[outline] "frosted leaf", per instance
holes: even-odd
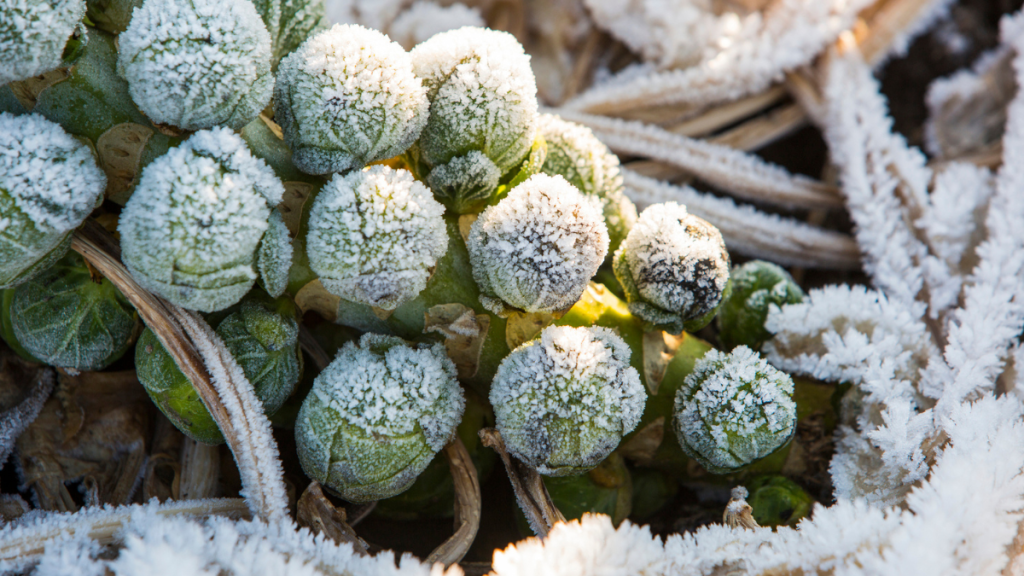
[[[766,261],[755,260],[734,268],[731,273],[731,287],[724,299],[717,318],[717,324],[719,328],[719,339],[725,349],[730,350],[739,345],[744,345],[758,351],[762,344],[772,338],[772,333],[766,330],[764,326],[771,306],[780,306],[802,302],[806,296],[803,291],[783,268]]]
[[[520,165],[531,149],[536,134],[537,108],[535,78],[523,48],[511,34],[482,28],[466,27],[436,35],[415,47],[411,54],[416,75],[422,79],[430,101],[429,118],[418,142],[419,154],[429,168],[437,167],[474,151],[485,153],[503,175]]]
[[[4,55],[0,63],[0,86],[16,81],[28,79],[60,67],[65,46],[85,15],[86,5],[84,0],[0,0],[0,13],[3,17],[0,21],[0,54]]]
[[[554,476],[574,475],[592,469],[617,447],[622,437],[636,427],[644,410],[646,393],[636,370],[629,365],[631,349],[614,331],[603,327],[578,328],[565,326],[552,326],[542,330],[540,337],[518,347],[500,364],[491,389],[489,399],[494,408],[497,427],[509,452],[543,474]]]
[[[102,202],[106,181],[105,174],[98,168],[88,147],[69,135],[59,126],[36,114],[17,116],[0,112],[0,289],[16,285],[60,258],[66,250],[70,232],[84,221],[91,211]]]
[[[255,264],[257,247],[268,226],[270,206],[279,203],[285,189],[272,170],[260,159],[253,157],[239,137],[225,128],[197,132],[181,145],[146,166],[134,193],[122,213],[118,229],[122,238],[123,260],[135,279],[146,288],[185,308],[207,312],[223,309],[240,300],[256,280]]]
[[[713,349],[697,362],[692,373],[687,376],[675,399],[674,426],[681,448],[710,472],[720,474],[735,470],[770,454],[788,442],[796,429],[796,405],[792,398],[794,386],[790,377],[772,367],[755,352],[743,345],[726,354]]]
[[[337,357],[317,378],[299,413],[295,426],[297,453],[305,473],[350,502],[362,502],[391,497],[408,489],[437,453],[451,438],[462,417],[465,401],[456,377],[456,366],[447,356],[443,344],[411,346],[399,338],[368,333],[357,343],[349,342],[338,353]]]
[[[292,238],[279,209],[275,209],[271,212],[268,222],[268,228],[259,245],[257,256],[257,266],[260,277],[260,284],[271,296],[276,297],[282,295],[287,287],[293,252]]]
[[[281,59],[296,49],[308,38],[321,31],[327,27],[324,0],[255,0],[254,4],[264,23],[271,37],[272,66],[276,68]]]
[[[674,334],[682,332],[684,328],[697,329],[706,325],[721,301],[729,279],[730,260],[719,230],[704,220],[687,213],[684,206],[670,203],[648,206],[615,254],[613,265],[616,276],[624,289],[631,312],[645,321]]]
[[[311,267],[327,290],[348,300],[390,310],[417,296],[424,287],[437,260],[446,253],[448,245],[447,229],[443,217],[444,209],[432,196],[429,190],[405,171],[379,165],[345,175],[335,175],[318,194],[310,213],[307,247]]]
[[[282,126],[285,140],[293,152],[293,161],[298,168],[310,174],[322,174],[360,168],[371,162],[389,158],[402,153],[416,140],[426,121],[428,103],[420,80],[415,76],[409,55],[398,45],[379,32],[356,25],[336,25],[330,29],[307,40],[280,64],[275,92],[275,120]]]
[[[618,156],[611,152],[587,127],[563,120],[556,115],[544,114],[539,117],[539,132],[547,145],[547,155],[541,171],[550,175],[561,175],[584,194],[596,197],[600,200],[609,234],[609,254],[614,254],[638,218],[636,207],[625,195]]]
[[[251,2],[239,0],[151,0],[134,12],[129,26],[119,37],[118,73],[127,80],[131,97],[141,111],[156,123],[167,124],[186,130],[198,130],[223,125],[238,130],[254,119],[270,100],[274,82],[271,72],[271,44],[267,29]]]
[[[516,187],[496,205],[487,208],[472,225],[467,242],[474,277],[481,290],[481,302],[493,312],[504,314],[508,308],[534,312],[550,312],[568,309],[578,300],[605,257],[608,243],[607,228],[596,204],[585,197],[562,177],[537,174]]]
[[[478,8],[459,3],[444,6],[428,0],[419,0],[397,15],[387,28],[388,35],[408,50],[439,33],[464,27],[485,27],[486,24]]]

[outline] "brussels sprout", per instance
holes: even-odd
[[[0,53],[4,57],[0,61],[0,86],[10,82],[28,79],[60,67],[67,48],[71,47],[69,40],[73,34],[84,34],[84,26],[81,22],[86,10],[85,0],[0,0]]]
[[[271,37],[272,49],[272,66],[276,69],[281,59],[293,51],[304,41],[327,26],[324,0],[255,0],[254,4],[262,19]]]
[[[56,264],[32,279],[14,288],[10,310],[12,331],[19,344],[34,357],[50,365],[79,370],[100,370],[120,358],[131,345],[136,319],[133,307],[115,286],[106,279],[95,280],[81,256],[76,253],[69,253]]]
[[[510,453],[545,475],[564,476],[583,473],[595,467],[614,450],[623,436],[635,427],[642,414],[646,397],[638,372],[629,365],[631,350],[612,330],[603,327],[583,328],[552,326],[542,330],[540,337],[518,347],[499,366],[490,393],[490,401],[495,411],[496,425]]]
[[[687,213],[684,206],[672,202],[648,206],[614,256],[613,265],[614,271],[626,294],[630,311],[654,327],[674,334],[703,327],[712,319],[727,287],[729,276],[729,257],[719,230],[702,219]]]
[[[415,74],[422,79],[430,101],[429,116],[413,154],[413,167],[425,177],[443,204],[460,213],[472,212],[486,203],[497,190],[499,178],[520,165],[531,151],[537,131],[536,82],[524,49],[511,34],[482,28],[464,27],[436,35],[415,47],[411,52]]]
[[[590,129],[549,114],[540,115],[539,131],[546,144],[547,154],[542,170],[545,174],[562,176],[585,195],[598,198],[602,206],[609,237],[609,257],[615,252],[638,218],[635,205],[625,196],[618,157],[593,135]]]
[[[687,377],[676,395],[674,427],[680,444],[684,451],[712,473],[721,474],[734,471],[772,453],[789,442],[796,428],[796,404],[793,400],[794,384],[788,375],[772,367],[755,352],[745,346],[740,346],[727,354],[713,349],[697,362],[693,372]]]
[[[351,502],[365,502],[391,497],[406,490],[452,437],[464,411],[464,397],[456,379],[456,369],[441,344],[413,346],[396,337],[365,333],[357,345],[350,342],[343,347],[335,359],[316,379],[313,389],[304,402],[295,425],[297,455],[305,473],[328,489]]]
[[[147,0],[134,14],[128,27],[119,37],[118,73],[127,80],[131,96],[142,112],[155,122],[192,131],[223,125],[233,129],[240,129],[257,116],[270,100],[274,82],[270,62],[270,35],[251,2],[243,0]]]
[[[763,327],[771,305],[797,304],[803,301],[806,295],[783,268],[769,262],[755,260],[734,268],[731,274],[731,291],[723,300],[717,319],[720,341],[727,350],[742,345],[758,351],[765,342],[772,338],[772,334]]]
[[[577,301],[605,257],[608,243],[607,229],[598,208],[563,178],[537,174],[512,189],[497,205],[487,208],[472,225],[467,241],[474,277],[481,289],[481,301],[488,310],[500,315],[519,310],[530,312],[556,312],[568,309]]]
[[[307,249],[310,265],[327,290],[347,300],[390,310],[415,297],[422,291],[437,260],[447,252],[448,242],[442,207],[431,195],[429,190],[405,171],[378,165],[345,176],[335,175],[317,196],[310,213]]]
[[[409,55],[398,45],[379,32],[356,25],[337,25],[307,40],[280,64],[275,92],[275,119],[282,127],[285,140],[294,152],[293,161],[298,168],[310,174],[322,174],[360,168],[373,161],[389,158],[402,153],[416,140],[426,121],[427,102],[423,86],[413,73]]]
[[[35,114],[18,116],[0,112],[0,289],[14,286],[47,268],[64,255],[70,243],[70,233],[101,203],[106,181],[104,173],[97,167],[89,148],[63,131],[61,127]]]
[[[133,10],[142,6],[144,0],[85,0],[87,7],[87,16],[92,25],[100,29],[113,34],[119,34],[125,31],[131,19]]]
[[[145,168],[136,190],[123,211],[119,222],[124,262],[137,281],[148,289],[185,308],[207,312],[223,309],[239,301],[250,289],[256,279],[257,251],[268,230],[272,206],[280,202],[284,187],[269,167],[261,160],[253,157],[238,136],[223,127],[198,133]],[[290,261],[290,253],[276,255],[279,261]],[[287,266],[270,267],[279,273],[287,271]],[[290,245],[275,244],[277,250],[287,250]]]
[[[745,499],[753,509],[752,513],[754,518],[760,526],[768,526],[772,527],[784,525],[795,526],[800,520],[809,516],[815,500],[797,484],[782,476],[776,475],[765,475],[754,478],[746,483],[750,495]]]

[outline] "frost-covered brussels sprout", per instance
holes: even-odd
[[[118,73],[127,80],[131,96],[140,109],[154,122],[174,126],[184,130],[199,130],[221,125],[238,130],[255,118],[270,100],[274,83],[271,67],[270,36],[252,3],[245,0],[147,0],[134,14],[127,28],[119,37]]]
[[[270,34],[272,46],[272,64],[275,69],[282,58],[293,51],[309,37],[325,28],[327,23],[324,0],[254,0],[254,4]]]
[[[562,176],[582,193],[599,199],[604,215],[609,237],[609,256],[615,252],[638,218],[635,205],[625,195],[618,157],[593,135],[589,128],[563,120],[556,115],[545,114],[540,116],[539,131],[546,144],[547,154],[542,170],[545,174]]]
[[[524,344],[512,352],[500,365],[490,392],[490,401],[495,410],[496,425],[510,453],[545,475],[566,476],[585,472],[595,467],[617,447],[623,435],[629,433],[638,423],[644,409],[646,395],[638,373],[629,363],[631,350],[614,331],[602,327],[580,328],[564,326],[551,326],[542,331],[540,337]]]
[[[734,268],[731,273],[731,289],[723,300],[717,319],[719,330],[719,340],[727,350],[743,344],[757,351],[773,335],[763,327],[771,305],[780,306],[802,302],[806,295],[783,268],[769,262],[755,260]]]
[[[391,497],[406,490],[453,435],[462,415],[465,403],[462,391],[456,379],[456,369],[441,344],[410,346],[397,337],[365,334],[357,344],[350,342],[342,348],[333,362],[316,378],[313,389],[304,402],[295,425],[295,436],[299,460],[306,474],[350,502],[365,502]]]
[[[360,168],[369,163],[401,154],[416,140],[426,121],[427,103],[424,87],[413,73],[411,58],[402,48],[380,32],[355,25],[337,25],[307,40],[280,64],[275,91],[275,120],[281,125],[285,140],[293,152],[293,161],[298,168],[310,174],[323,174]]]
[[[787,443],[794,433],[796,424],[796,405],[792,398],[795,385],[789,376],[772,367],[755,352],[745,346],[740,346],[727,354],[712,349],[699,361],[676,394],[674,426],[680,444],[684,451],[712,473],[720,474],[733,471],[768,455]]]
[[[79,370],[100,370],[121,357],[131,344],[136,321],[133,307],[115,286],[106,279],[94,279],[81,256],[72,252],[37,276],[13,289],[10,310],[10,320],[13,334],[25,351],[50,365]]]
[[[480,300],[486,308],[500,316],[514,310],[530,312],[554,312],[569,309],[578,299],[606,256],[608,242],[607,229],[597,204],[587,199],[562,177],[537,174],[515,188],[495,206],[488,207],[473,224],[467,240],[473,274],[481,290]]]
[[[88,19],[95,27],[113,34],[118,34],[124,31],[131,20],[133,10],[142,6],[143,0],[86,0]]]
[[[307,249],[311,268],[316,272],[327,290],[348,300],[390,310],[415,297],[422,291],[438,258],[445,254],[448,244],[447,228],[443,217],[444,209],[431,195],[429,190],[405,171],[378,165],[345,176],[335,175],[317,196],[310,213]]]
[[[761,526],[778,526],[782,525],[795,526],[802,519],[809,516],[815,500],[804,490],[800,486],[783,476],[775,475],[764,475],[747,482],[745,487],[749,489],[749,496],[745,499],[752,508],[752,514],[756,522]]]
[[[252,156],[239,137],[226,128],[199,132],[146,167],[135,191],[122,213],[119,225],[123,250],[122,259],[137,281],[148,289],[185,308],[207,312],[220,310],[237,302],[249,291],[256,279],[256,266],[265,275],[271,275],[267,283],[280,287],[283,283],[278,276],[287,273],[290,244],[281,242],[279,237],[287,232],[279,213],[270,209],[280,202],[284,189],[272,170],[261,160]],[[269,250],[275,257],[262,257]]]
[[[719,230],[701,218],[688,214],[684,206],[671,202],[648,206],[614,256],[613,266],[616,277],[622,285],[631,312],[656,328],[673,333],[698,329],[709,323],[721,301],[729,280],[729,257]]]
[[[0,112],[0,288],[14,286],[46,268],[64,255],[70,243],[70,234],[102,201],[106,175],[97,167],[89,148],[63,131],[61,127],[37,115],[16,116]]]
[[[418,142],[415,164],[424,164],[422,172],[430,172],[427,181],[443,203],[461,213],[471,211],[484,204],[496,191],[501,177],[520,165],[530,152],[537,132],[536,82],[524,49],[511,34],[482,28],[465,27],[436,35],[415,47],[411,54],[416,75],[423,79],[430,102],[429,117]]]
[[[64,53],[72,34],[84,34],[84,26],[81,22],[86,10],[85,0],[0,0],[0,56],[0,86],[15,81],[24,80],[53,70],[61,66]]]

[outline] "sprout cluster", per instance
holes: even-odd
[[[28,79],[55,69],[61,66],[65,50],[73,34],[85,34],[81,22],[86,12],[86,0],[0,0],[0,55],[0,86],[12,82]]]

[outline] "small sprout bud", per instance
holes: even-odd
[[[458,212],[472,211],[485,203],[497,191],[491,180],[492,174],[505,175],[520,165],[530,152],[536,136],[537,113],[536,82],[524,49],[511,34],[482,28],[464,27],[436,35],[415,47],[411,54],[416,75],[422,79],[430,101],[429,116],[418,143],[419,160],[428,172],[456,162],[430,181],[441,201]],[[460,174],[465,165],[473,168]]]
[[[801,519],[809,516],[815,500],[800,486],[783,476],[775,475],[756,476],[753,480],[748,481],[746,485],[750,492],[747,501],[752,508],[753,517],[759,525],[772,527],[784,525],[793,526],[797,525]]]
[[[327,23],[324,0],[257,0],[253,2],[271,37],[272,53],[272,63],[275,69],[282,58],[296,49],[306,39],[323,30]]]
[[[499,315],[518,310],[528,312],[555,312],[567,310],[578,300],[606,256],[608,241],[607,229],[599,208],[561,177],[537,174],[516,187],[496,205],[486,209],[473,224],[467,242],[474,277],[481,290],[480,300],[486,308]]]
[[[496,425],[510,453],[545,475],[564,476],[582,473],[594,468],[617,447],[622,437],[637,425],[644,409],[646,395],[638,373],[629,363],[631,351],[628,345],[610,329],[601,327],[579,328],[564,326],[552,326],[545,329],[539,338],[523,344],[501,362],[490,392],[490,399],[495,411]]]
[[[268,103],[272,93],[274,80],[271,70],[270,35],[252,3],[244,0],[148,0],[135,11],[127,28],[119,37],[118,73],[128,82],[130,95],[141,111],[156,123],[170,125],[185,130],[200,130],[222,125],[238,130],[253,120]]]
[[[60,126],[34,114],[18,116],[0,112],[0,288],[14,286],[47,268],[64,255],[70,242],[70,233],[102,202],[106,181],[104,173],[98,168],[88,147],[66,133]]]
[[[355,25],[337,25],[307,40],[281,63],[275,88],[275,118],[282,127],[285,140],[293,152],[293,161],[300,170],[312,174],[324,174],[360,168],[371,162],[393,157],[404,152],[416,140],[426,121],[428,104],[422,82],[414,75],[410,56],[396,43],[380,32]]]
[[[789,376],[772,367],[755,352],[743,345],[727,354],[712,349],[699,361],[676,394],[674,426],[680,444],[684,451],[712,473],[721,474],[731,472],[770,454],[787,443],[794,433],[796,424],[796,405],[792,398],[795,386]]]
[[[540,115],[539,130],[547,146],[547,155],[542,170],[545,174],[562,176],[582,193],[599,199],[609,233],[609,256],[615,252],[638,218],[635,205],[625,196],[618,157],[593,135],[590,129],[549,114]]]
[[[77,28],[84,37],[84,26],[80,23],[86,12],[85,0],[0,0],[0,53],[3,57],[0,61],[0,86],[16,81],[25,80],[48,72],[61,66],[65,49]]]
[[[801,303],[806,295],[783,268],[769,262],[755,260],[734,268],[731,274],[731,288],[729,293],[723,300],[717,319],[720,341],[727,350],[743,345],[758,351],[765,342],[772,338],[772,334],[764,328],[764,324],[772,305],[779,306]]]
[[[684,206],[672,202],[650,206],[643,213],[614,256],[613,266],[616,277],[622,285],[631,312],[656,328],[675,334],[701,328],[710,321],[721,301],[729,279],[729,257],[719,230],[701,218],[688,214]]]
[[[438,259],[446,253],[448,245],[447,227],[443,218],[444,209],[432,196],[429,190],[407,171],[377,165],[345,176],[335,175],[318,194],[310,213],[307,247],[310,264],[327,290],[347,300],[390,310],[415,297],[422,291]]]
[[[138,282],[148,289],[185,308],[207,312],[223,309],[239,301],[251,288],[256,279],[257,251],[268,227],[272,207],[280,202],[284,187],[267,164],[251,155],[241,138],[224,128],[196,133],[180,146],[155,160],[144,169],[138,186],[126,205],[119,222],[124,262]]]
[[[399,338],[367,333],[358,343],[346,343],[334,360],[317,378],[299,413],[294,427],[299,460],[306,474],[350,502],[365,502],[391,497],[409,488],[438,452],[450,441],[462,417],[465,401],[456,377],[456,369],[441,344],[410,346]]]

